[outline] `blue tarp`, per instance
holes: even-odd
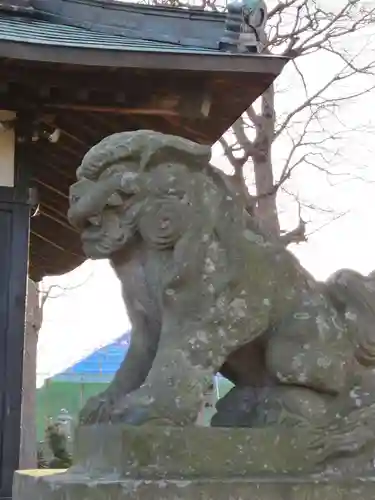
[[[80,383],[103,383],[108,384],[113,378],[121,363],[125,357],[129,348],[130,340],[130,332],[127,332],[116,340],[92,353],[64,371],[52,377],[50,381]],[[222,378],[219,374],[216,378],[220,381]]]
[[[111,381],[115,373],[118,369],[128,350],[130,341],[130,333],[128,332],[111,343],[97,350],[67,369],[63,372],[52,377],[52,381],[77,382],[100,382],[107,383]]]

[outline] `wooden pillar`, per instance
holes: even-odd
[[[42,309],[40,306],[38,286],[30,279],[28,278],[26,308],[26,319],[23,364],[23,383],[21,417],[21,441],[20,450],[19,469],[33,469],[37,468],[37,445],[36,422],[36,370],[38,334],[42,323]]]
[[[19,464],[21,411],[22,391],[22,374],[25,324],[25,307],[28,261],[29,229],[30,208],[28,201],[29,196],[25,151],[26,144],[18,141],[17,126],[15,131],[14,114],[0,109],[0,396],[0,500],[11,498],[13,474]]]

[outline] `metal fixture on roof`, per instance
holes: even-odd
[[[2,10],[10,12],[14,12],[19,14],[22,13],[29,13],[33,11],[30,0],[0,0],[0,11]]]
[[[61,134],[60,128],[55,125],[53,116],[45,115],[44,117],[40,117],[35,120],[32,124],[31,138],[32,142],[37,142],[40,140],[46,140],[51,143],[55,144],[59,141]]]
[[[251,53],[258,53],[262,51],[265,34],[265,26],[267,19],[267,7],[264,0],[236,0],[228,4],[227,9],[227,15],[225,25],[225,32],[219,43],[219,50],[230,52]]]

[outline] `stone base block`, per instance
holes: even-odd
[[[254,476],[265,473],[303,473],[308,474],[316,471],[321,459],[318,451],[310,447],[312,437],[307,430],[290,429],[273,427],[269,428],[250,429],[242,428],[172,427],[153,426],[96,425],[78,428],[74,442],[74,471],[78,473],[87,473],[93,478],[115,473],[122,478],[145,479],[162,479],[166,477],[170,479],[207,477],[216,478],[239,476]]]
[[[188,427],[183,428],[150,426],[130,427],[119,425],[100,425],[77,429],[74,446],[74,466],[67,471],[23,471],[15,474],[13,500],[357,500],[369,500],[375,497],[375,476],[357,477],[353,475],[323,473],[320,466],[322,458],[311,445],[311,434],[305,429],[231,429]]]
[[[14,485],[13,500],[287,500],[369,500],[375,497],[375,477],[358,477],[354,478],[307,476],[286,476],[278,477],[217,479],[169,480],[145,480],[129,479],[121,480],[115,477],[110,477],[94,480],[88,477],[68,472],[54,473],[47,471],[28,471],[16,473]]]

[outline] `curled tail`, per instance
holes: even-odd
[[[363,366],[369,368],[375,368],[375,272],[366,277],[359,273],[352,270],[344,269],[334,273],[326,282],[327,292],[330,298],[340,314],[344,316],[353,334],[352,340],[355,346],[355,356],[358,362]]]

